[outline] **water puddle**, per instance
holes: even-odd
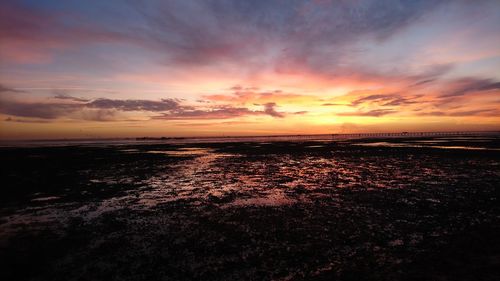
[[[30,201],[34,202],[40,202],[53,201],[58,199],[61,197],[53,196],[49,196],[47,197],[43,197],[35,198]]]
[[[470,146],[428,146],[432,148],[445,149],[450,149],[469,150],[485,150],[500,151],[500,149],[498,148],[477,147]]]
[[[422,145],[413,144],[405,143],[399,143],[381,142],[373,142],[369,143],[354,143],[354,145],[372,147],[425,147]]]
[[[156,154],[165,154],[171,156],[180,156],[199,155],[206,154],[211,152],[213,150],[209,149],[201,148],[196,148],[192,147],[194,148],[181,148],[177,150],[155,150],[147,151],[147,153]]]
[[[276,192],[264,197],[239,198],[224,206],[227,207],[236,207],[255,206],[259,207],[260,206],[273,206],[277,207],[278,206],[289,205],[297,202],[297,200],[292,199],[282,192]]]
[[[405,143],[378,142],[366,143],[356,143],[352,145],[371,147],[391,147],[414,148],[424,148],[447,149],[470,150],[486,150],[499,151],[500,149],[498,148],[481,147],[475,146],[462,146],[452,145],[448,146],[444,145],[429,145],[432,144],[437,144],[437,142],[432,142],[430,141],[426,142],[420,141],[421,144]]]
[[[118,151],[121,151],[119,152],[132,153],[137,153],[141,151],[137,149],[122,149]]]

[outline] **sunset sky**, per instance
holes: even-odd
[[[500,1],[398,1],[394,0],[296,1],[277,0],[249,1],[204,0],[196,1],[48,1],[1,1],[0,15],[0,139],[19,139],[248,135],[471,130],[500,130]]]

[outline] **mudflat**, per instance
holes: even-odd
[[[79,145],[52,147],[0,148],[2,159],[0,198],[0,256],[3,280],[498,280],[500,273],[500,141],[497,136],[469,138],[433,138],[318,141],[205,143],[171,144]]]

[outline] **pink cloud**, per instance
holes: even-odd
[[[0,10],[0,36],[1,40],[0,49],[0,59],[7,62],[20,63],[46,63],[51,61],[55,52],[69,48],[77,48],[84,44],[99,42],[111,42],[131,40],[131,38],[123,34],[106,30],[88,23],[78,23],[73,25],[65,24],[63,19],[72,18],[72,15],[63,15],[58,13],[41,11],[14,4],[4,4]]]

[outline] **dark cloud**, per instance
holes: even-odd
[[[282,113],[275,111],[276,103],[267,103],[265,104],[264,105],[264,113],[273,117],[283,118],[285,115]]]
[[[0,105],[0,112],[7,115],[30,118],[35,118],[49,120],[60,118],[64,118],[93,121],[116,121],[122,119],[118,115],[118,111],[114,109],[102,109],[88,110],[84,105],[80,104],[48,103],[34,103],[12,102],[2,102]],[[39,120],[35,121],[22,120],[25,122],[44,122]],[[20,121],[20,119],[11,119]]]
[[[396,94],[378,94],[376,95],[371,95],[359,98],[351,102],[351,106],[355,107],[362,104],[367,103],[377,103],[382,106],[399,106],[403,105],[414,104],[418,102],[413,100],[421,96],[404,97],[400,95]]]
[[[442,76],[452,70],[454,66],[454,64],[449,63],[447,64],[440,64],[430,65],[425,68],[419,75],[410,76],[409,78],[414,81],[417,81],[412,85],[415,86],[421,86],[427,84],[429,84],[437,80]]]
[[[223,106],[213,108],[201,109],[181,109],[162,114],[162,115],[154,117],[155,119],[176,120],[203,119],[227,119],[239,117],[243,116],[256,115],[268,115],[277,118],[283,118],[286,114],[275,110],[276,104],[274,103],[268,103],[263,105],[263,110],[251,110],[245,107],[241,107]]]
[[[368,102],[377,101],[384,101],[393,99],[393,96],[391,95],[378,94],[376,95],[371,95],[364,97],[359,98],[351,102],[351,106],[357,106],[364,103]]]
[[[91,101],[83,102],[85,99],[75,99],[80,103],[28,102],[24,102],[5,99],[0,100],[0,113],[13,116],[47,119],[54,119],[64,117],[68,117],[77,118],[85,120],[104,121],[109,121],[114,120],[118,112],[136,111],[151,112],[162,112],[174,110],[184,110],[192,108],[190,107],[181,106],[177,100],[173,99],[162,99],[161,101],[141,100],[124,100],[98,99]],[[75,101],[74,97],[63,96],[55,98],[59,99]]]
[[[113,109],[121,111],[146,111],[155,112],[168,111],[180,108],[180,105],[178,101],[173,99],[162,99],[161,101],[143,100],[117,100],[101,98],[102,99],[97,99],[85,104],[85,106],[90,108],[107,109]]]
[[[32,7],[24,3],[13,1],[6,1],[0,10],[0,38],[2,38],[2,50],[0,57],[6,61],[11,61],[24,63],[36,61],[41,58],[50,57],[51,53],[59,49],[73,47],[77,48],[87,44],[107,42],[134,42],[134,38],[129,36],[127,32],[121,31],[111,30],[106,26],[97,25],[91,18],[86,19],[81,16],[65,16],[65,14],[43,9]]]
[[[446,1],[417,0],[413,1],[387,0],[331,1],[303,1],[299,0],[281,1],[256,0],[252,1],[226,0],[213,0],[201,1],[180,0],[176,1],[131,1],[112,12],[129,15],[105,20],[76,7],[78,18],[52,12],[48,9],[37,9],[29,5],[13,4],[6,5],[0,15],[0,25],[10,27],[0,30],[0,36],[3,40],[23,43],[20,49],[25,48],[30,52],[36,44],[38,52],[49,53],[59,48],[78,47],[89,44],[106,42],[121,43],[143,47],[164,58],[159,60],[167,64],[194,66],[213,64],[235,65],[249,72],[261,71],[263,66],[269,66],[279,71],[303,70],[327,75],[332,77],[357,75],[367,77],[375,75],[359,66],[343,66],[357,51],[352,46],[362,38],[388,39]],[[425,74],[414,77],[418,81],[427,81],[449,70],[449,65],[438,65],[427,70]],[[93,4],[98,8],[106,4]],[[250,90],[242,87],[233,90]]]
[[[36,120],[24,119],[20,119],[8,117],[3,120],[6,122],[25,123],[47,123],[50,121],[46,120]]]
[[[161,115],[153,118],[157,119],[227,119],[241,116],[254,115],[268,115],[277,118],[282,118],[286,114],[276,111],[276,103],[269,103],[263,104],[263,110],[251,110],[245,107],[220,106],[214,107],[197,107],[181,105],[177,99],[163,99],[159,101],[145,100],[127,100],[105,99],[98,99],[87,102],[71,103],[57,103],[49,102],[45,103],[37,102],[23,102],[11,100],[4,100],[0,101],[0,113],[13,116],[46,119],[66,118],[99,121],[111,121],[120,119],[119,113],[134,111],[147,112],[161,112]],[[74,100],[65,96],[61,99],[67,99]]]
[[[337,113],[337,115],[342,116],[363,116],[374,117],[378,117],[390,114],[397,113],[397,111],[392,109],[375,109],[377,110],[373,110],[362,112],[364,111],[351,112],[347,112]]]
[[[417,97],[407,98],[406,98],[399,96],[395,97],[393,98],[395,99],[390,100],[383,104],[381,105],[386,106],[397,106],[413,104],[419,103],[420,102],[413,100]],[[420,103],[422,103],[421,101]]]
[[[500,110],[496,109],[481,109],[479,110],[473,110],[465,111],[451,112],[447,114],[450,116],[454,116],[458,117],[467,116],[480,116],[478,115],[485,116],[500,116]]]
[[[179,0],[175,1],[129,1],[115,8],[115,13],[129,15],[113,17],[113,19],[100,18],[89,12],[106,4],[91,4],[92,9],[82,9],[76,4],[73,11],[79,15],[75,17],[70,13],[58,13],[32,5],[12,2],[3,6],[0,15],[0,26],[6,26],[0,30],[0,37],[7,43],[12,42],[13,49],[49,53],[61,48],[78,48],[88,44],[108,42],[138,46],[148,49],[155,57],[164,56],[163,62],[167,64],[205,65],[212,64],[237,66],[246,72],[261,71],[264,65],[279,71],[298,71],[324,74],[329,77],[352,76],[380,80],[387,76],[402,76],[413,79],[416,86],[432,82],[452,68],[452,64],[442,64],[430,66],[419,75],[410,75],[398,73],[373,73],[365,67],[350,63],[359,51],[352,47],[362,38],[387,39],[409,26],[448,1],[413,0],[305,1],[296,0],[284,1],[255,0],[251,1],[227,0],[211,0],[201,1]],[[234,91],[257,91],[247,87],[235,86]]]
[[[431,83],[437,80],[435,79],[427,79],[425,80],[419,81],[414,84],[414,86],[418,86]]]
[[[467,95],[467,94],[481,91],[496,90],[500,90],[500,82],[488,79],[464,78],[463,79],[459,79],[451,83],[451,89],[447,90],[449,92],[442,95],[439,97],[444,98],[455,97]]]
[[[267,64],[274,63],[278,69],[292,69],[296,66],[330,74],[336,73],[340,60],[352,54],[351,44],[357,41],[362,36],[370,36],[380,41],[390,37],[445,1],[419,0],[415,1],[383,0],[339,1],[270,1],[264,0],[248,1],[226,0],[207,1],[184,1],[140,2],[132,2],[133,7],[142,17],[147,27],[138,32],[134,31],[134,36],[141,37],[135,41],[148,47],[157,49],[168,55],[169,62],[192,64],[206,64],[215,62],[232,61],[239,64],[243,61],[248,62],[244,65],[250,68],[256,64]],[[281,52],[262,61],[262,54],[276,50],[276,46],[280,48]]]
[[[154,119],[175,120],[203,119],[227,119],[232,118],[249,115],[254,115],[257,113],[246,108],[240,107],[231,107],[227,106],[213,109],[207,109],[181,110],[173,112],[167,113],[163,113],[162,115],[154,117]]]
[[[54,96],[55,99],[68,100],[78,102],[86,102],[91,101],[88,99],[80,98],[71,96],[66,94],[60,93]]]
[[[332,103],[323,103],[322,106],[341,106],[346,104]]]
[[[480,102],[481,96],[483,96],[491,91],[492,96],[500,90],[500,82],[490,79],[481,79],[468,77],[458,79],[443,80],[429,87],[424,85],[431,82],[423,83],[424,87],[415,87],[415,84],[406,85],[399,88],[397,93],[384,93],[383,89],[379,91],[364,90],[352,91],[341,98],[351,100],[349,105],[358,108],[366,107],[370,108],[377,107],[402,107],[413,108],[417,105],[424,106],[430,106],[440,109],[453,110],[453,106],[462,106],[465,101],[464,96],[476,93],[481,94],[476,98],[471,96],[467,97],[467,104],[476,104]],[[431,80],[436,82],[437,78]]]
[[[424,112],[418,113],[418,115],[423,116],[445,116],[458,117],[479,116],[488,116],[492,117],[495,116],[500,116],[500,110],[491,108],[489,109],[468,110],[466,111],[438,111]]]
[[[40,118],[45,119],[53,119],[64,116],[68,116],[82,108],[80,104],[51,103],[41,103],[37,102],[33,103],[22,102],[5,100],[0,100],[0,113],[13,116],[24,117]]]
[[[18,90],[4,86],[5,85],[0,84],[0,93],[7,92],[17,93],[24,92],[19,90]]]

